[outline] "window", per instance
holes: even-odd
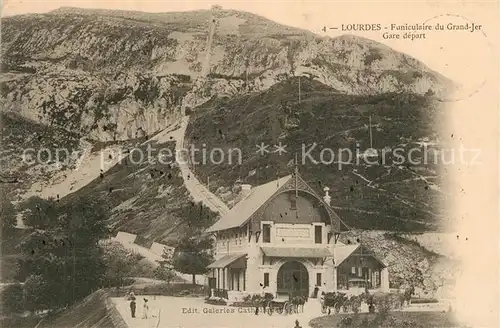
[[[264,287],[268,287],[269,285],[269,273],[264,273]]]
[[[263,227],[263,242],[266,243],[270,243],[271,235],[271,229],[270,224],[264,224]]]
[[[290,200],[291,202],[291,204],[290,209],[292,210],[296,210],[297,208],[297,198],[294,196],[292,196]]]
[[[356,267],[352,267],[351,270],[351,272],[354,276],[356,273]]]
[[[321,273],[317,273],[316,276],[316,284],[317,286],[321,286],[322,284],[322,280],[321,282],[322,275]]]
[[[317,244],[321,244],[322,242],[322,226],[315,226],[315,243]]]

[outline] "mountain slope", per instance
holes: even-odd
[[[192,201],[190,196],[184,185],[181,173],[174,157],[166,156],[170,154],[175,154],[175,141],[152,141],[141,145],[132,146],[124,152],[129,154],[105,173],[77,191],[62,198],[61,202],[76,203],[88,199],[98,200],[108,211],[110,215],[108,222],[110,229],[114,231],[124,231],[134,233],[150,242],[154,241],[172,244],[182,236],[189,232],[191,227],[208,227],[215,218],[216,214],[200,204]]]
[[[209,178],[212,189],[219,188],[219,195],[229,202],[236,196],[231,191],[234,185],[239,183],[261,184],[290,172],[295,153],[298,157],[300,174],[322,195],[324,186],[329,186],[332,197],[332,205],[345,220],[348,225],[363,229],[400,230],[404,231],[433,230],[444,224],[445,211],[438,205],[445,197],[441,191],[443,175],[438,162],[434,163],[431,154],[427,164],[423,160],[423,149],[418,143],[423,140],[439,140],[438,127],[434,124],[441,121],[440,103],[434,98],[408,93],[390,93],[373,96],[346,95],[315,81],[301,78],[301,102],[297,96],[299,79],[292,79],[276,84],[267,91],[230,99],[215,100],[198,108],[187,129],[186,139],[197,149],[207,149],[205,159],[202,151],[196,152],[194,159],[201,164],[196,166],[196,173],[202,182]],[[370,114],[373,127],[373,145],[381,153],[385,149],[386,155],[374,161],[356,157],[356,149],[361,153],[371,146],[368,126]],[[223,163],[217,164],[210,161],[210,152],[217,148],[222,149],[226,156]],[[267,154],[259,155],[257,145],[263,143],[269,146]],[[346,152],[340,158],[338,149],[349,149],[353,154],[350,162]],[[286,145],[286,153],[274,153],[278,144]],[[242,163],[237,165],[234,148],[241,151]],[[419,150],[418,156],[409,157],[409,151],[412,147]],[[398,148],[400,154],[406,158],[403,164],[395,155]],[[338,165],[339,158],[350,164]],[[409,163],[409,158],[414,162],[421,160],[420,164]],[[232,164],[228,156],[232,148]],[[436,145],[434,150],[439,151],[441,145]]]
[[[78,158],[82,153],[84,144],[80,141],[81,135],[59,128],[50,128],[45,125],[32,121],[11,113],[0,113],[0,119],[2,131],[0,146],[1,156],[0,166],[2,167],[2,181],[0,188],[3,197],[11,201],[20,201],[22,195],[26,193],[34,186],[43,181],[48,181],[63,171],[75,168]]]
[[[47,14],[14,16],[3,19],[2,34],[2,107],[42,123],[62,127],[102,141],[130,139],[143,134],[150,135],[164,128],[177,119],[184,107],[195,107],[214,96],[227,95],[232,96],[252,91],[264,90],[286,77],[300,74],[313,76],[323,83],[345,93],[366,95],[397,91],[406,91],[421,94],[430,91],[439,95],[446,93],[450,82],[409,56],[397,52],[374,41],[352,36],[333,38],[321,37],[299,29],[283,26],[253,14],[228,10],[220,10],[154,14],[133,12],[65,8]],[[214,25],[209,60],[206,55],[210,24]],[[204,77],[203,72],[209,65],[209,75]]]
[[[264,182],[287,170],[286,165],[293,156],[260,160],[255,153],[255,144],[272,141],[288,144],[288,152],[301,152],[300,144],[322,143],[325,148],[354,147],[358,141],[363,149],[367,148],[368,114],[372,114],[374,123],[374,143],[377,148],[402,146],[407,148],[426,138],[436,140],[435,127],[423,123],[436,120],[437,99],[449,89],[450,82],[414,59],[371,40],[352,36],[333,38],[321,37],[309,32],[275,23],[253,14],[217,8],[183,13],[151,13],[63,8],[47,14],[13,16],[4,19],[2,29],[1,105],[4,111],[13,112],[41,126],[69,131],[90,141],[125,141],[150,136],[172,124],[190,109],[200,110],[188,131],[191,142],[205,141],[211,148],[220,143],[226,147],[237,146],[244,150],[245,160],[242,166],[205,166],[196,171],[204,182],[210,173],[211,185],[231,188],[236,180],[254,174],[254,183]],[[441,197],[437,165],[356,165],[339,170],[331,167],[308,164],[300,171],[319,191],[325,184],[333,189],[334,205],[350,222],[362,227],[403,230],[433,228],[443,215],[437,205]],[[110,174],[113,178],[91,183],[80,192],[98,195],[113,208],[126,201],[132,202],[132,190],[119,200],[103,198],[110,186],[131,182],[134,193],[142,193],[150,198],[130,213],[113,216],[116,227],[133,230],[137,228],[146,234],[164,234],[135,224],[132,217],[146,213],[147,221],[161,215],[161,208],[150,194],[160,185],[149,186],[146,170],[159,168],[141,166],[140,184],[129,180],[137,174],[117,167]],[[298,75],[302,76],[301,103],[297,103]],[[180,190],[171,201],[185,197],[185,191]],[[207,45],[212,44],[207,61]],[[226,198],[231,201],[231,191]]]
[[[433,252],[417,243],[404,238],[400,234],[381,231],[352,231],[341,234],[340,241],[344,243],[353,242],[359,237],[361,242],[374,252],[377,257],[381,259],[388,265],[390,281],[391,286],[405,288],[411,283],[425,293],[428,293],[427,297],[446,298],[451,298],[455,289],[455,284],[460,274],[460,263],[457,259],[452,259],[440,253]],[[418,237],[418,234],[412,234],[413,237]],[[423,234],[419,236],[424,236],[428,234]]]

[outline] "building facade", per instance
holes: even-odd
[[[338,242],[341,224],[341,220],[330,206],[330,198],[327,187],[323,197],[319,196],[300,176],[296,169],[293,174],[254,188],[248,185],[242,185],[242,199],[224,216],[206,231],[215,234],[215,261],[208,266],[209,286],[215,290],[244,295],[266,292],[278,297],[292,295],[312,296],[316,288],[326,291],[363,288],[388,290],[388,276],[386,266],[362,245],[344,245]]]

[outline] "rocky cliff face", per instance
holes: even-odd
[[[422,94],[430,91],[438,95],[446,92],[448,81],[408,56],[372,41],[352,36],[333,38],[320,37],[308,32],[276,24],[254,14],[220,10],[162,14],[64,8],[48,14],[15,16],[4,19],[2,30],[2,107],[42,123],[63,127],[101,141],[124,140],[154,133],[175,121],[186,107],[193,107],[215,96],[238,94],[266,89],[288,76],[307,75],[342,92],[350,94],[373,94],[396,91],[407,91]]]
[[[433,252],[422,246],[418,243],[402,237],[398,234],[381,231],[350,231],[341,235],[340,240],[345,243],[349,241],[354,242],[357,238],[361,238],[361,242],[371,250],[388,266],[390,283],[393,288],[405,288],[411,285],[416,287],[421,297],[449,298],[453,296],[456,281],[460,274],[460,261],[456,259],[452,259],[440,253]],[[415,238],[418,235],[407,235]]]
[[[19,113],[25,117],[50,126],[56,126],[80,133],[96,140],[105,141],[133,139],[154,133],[170,124],[181,114],[180,109],[182,99],[190,88],[189,83],[182,82],[181,78],[173,76],[158,76],[121,72],[111,76],[99,75],[79,70],[60,68],[55,71],[53,67],[39,70],[35,73],[16,79],[5,81],[3,85],[4,99],[4,108]]]

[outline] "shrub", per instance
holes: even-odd
[[[127,295],[132,292],[137,295],[150,295],[173,296],[196,295],[202,295],[205,291],[203,286],[193,285],[188,283],[182,284],[183,283],[176,284],[172,284],[162,283],[148,286],[141,288],[127,288],[113,289],[109,290],[111,297],[121,297]]]
[[[352,327],[353,325],[353,321],[354,321],[352,317],[343,317],[340,322],[339,325],[339,327],[343,328],[344,327]]]
[[[438,303],[440,302],[436,299],[432,298],[412,298],[411,301],[412,304],[423,304],[434,303]]]
[[[6,314],[11,313],[22,312],[24,309],[24,291],[22,285],[19,283],[15,283],[17,284],[8,285],[2,292],[0,297],[2,313]]]
[[[359,328],[369,328],[370,326],[370,322],[366,316],[361,322],[359,325]]]
[[[233,306],[236,307],[252,307],[255,305],[249,301],[248,302],[242,301],[244,302],[235,302],[231,305]]]
[[[394,307],[392,299],[393,299],[393,295],[389,294],[383,294],[385,295],[381,295],[374,298],[375,308],[378,314],[377,317],[380,317],[381,319],[385,319],[388,314],[393,307]]]
[[[224,299],[220,298],[218,299],[209,299],[205,302],[208,304],[217,305],[227,305],[227,303]]]
[[[176,277],[175,272],[172,270],[163,266],[158,266],[155,270],[154,274],[157,279],[165,281],[168,284]]]
[[[264,298],[265,300],[270,301],[274,299],[274,295],[271,293],[265,293]]]

